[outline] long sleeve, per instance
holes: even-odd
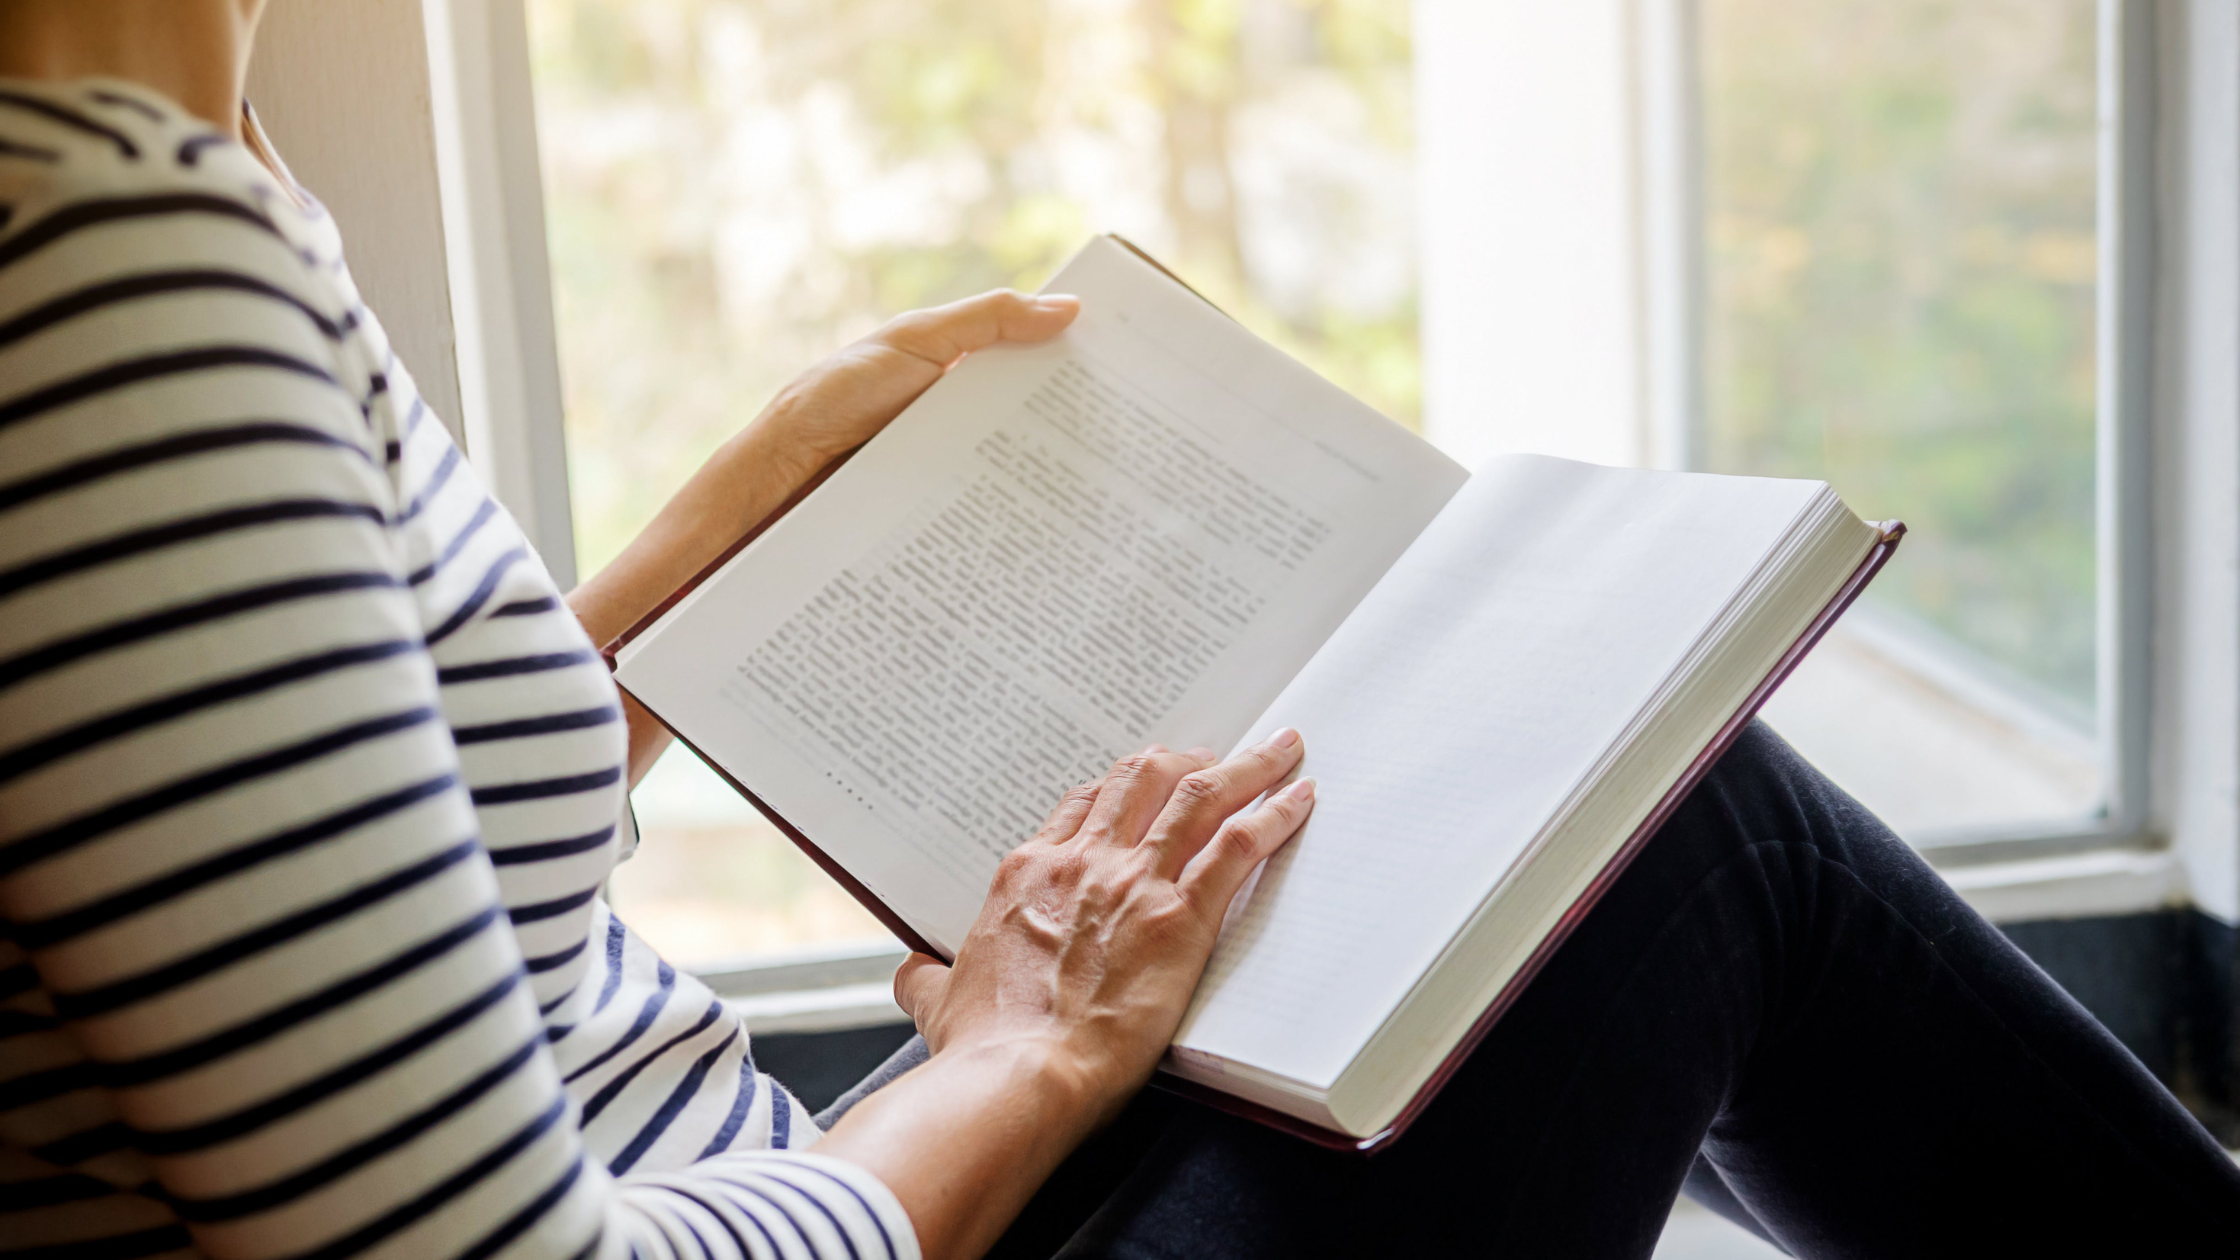
[[[914,1257],[916,1238],[894,1195],[859,1167],[799,1151],[738,1151],[735,1118],[701,1158],[615,1175],[629,1160],[592,1155],[554,1047],[553,1012],[598,1003],[585,989],[597,872],[561,866],[552,892],[513,896],[498,867],[546,855],[492,847],[493,809],[614,818],[623,735],[608,682],[537,715],[465,726],[438,653],[480,619],[553,612],[553,592],[513,526],[469,480],[454,518],[413,531],[434,495],[399,493],[423,410],[350,289],[316,250],[276,224],[275,185],[210,171],[215,148],[166,103],[112,84],[41,96],[0,82],[0,185],[12,212],[0,237],[0,988],[0,1233],[38,1245],[104,1239],[102,1255],[352,1256]],[[742,1064],[741,1110],[754,1085],[742,1029],[712,1006],[705,1024],[674,1034],[693,1064]],[[556,651],[498,661],[483,677],[519,680],[590,652],[577,629]],[[611,862],[611,827],[584,833],[565,856]],[[457,451],[438,440],[423,482],[456,480]],[[609,1067],[614,1099],[643,1074]],[[640,1122],[636,1159],[666,1130]],[[663,1096],[689,1106],[689,1070]]]

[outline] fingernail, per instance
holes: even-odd
[[[1214,761],[1217,757],[1217,753],[1212,748],[1204,746],[1195,746],[1188,750],[1188,755],[1200,761]]]
[[[1140,755],[1148,756],[1161,754],[1168,751],[1163,744],[1153,743],[1145,748]]]
[[[1269,747],[1278,748],[1289,747],[1299,742],[1300,736],[1294,728],[1285,727],[1278,730],[1271,735],[1266,742]]]
[[[1034,299],[1036,305],[1046,309],[1054,310],[1067,309],[1079,305],[1080,299],[1076,296],[1068,294],[1042,294]]]
[[[1295,781],[1286,788],[1282,794],[1283,798],[1290,801],[1303,802],[1310,800],[1315,796],[1316,782],[1313,777],[1304,777]]]

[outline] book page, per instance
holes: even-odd
[[[1100,237],[1050,282],[1050,291],[1079,293],[1084,313],[1064,336],[1044,346],[992,348],[960,365],[815,493],[622,653],[618,677],[632,692],[824,849],[930,941],[952,951],[977,912],[998,859],[1035,830],[1062,792],[1148,745],[1229,747],[1460,485],[1464,472],[1426,444],[1282,355],[1115,243]]]
[[[1200,1066],[1226,1059],[1326,1089],[1570,798],[1813,500],[1818,484],[1605,468],[1536,456],[1506,456],[1483,467],[1245,736],[1248,740],[1286,724],[1304,733],[1304,773],[1318,778],[1317,809],[1239,901],[1176,1041],[1180,1057]]]

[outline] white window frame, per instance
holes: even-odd
[[[2240,15],[2224,0],[2102,0],[2100,531],[2101,719],[2106,728],[2108,806],[2103,816],[2072,828],[1953,837],[1927,851],[1944,875],[1995,922],[2122,913],[2185,904],[2240,921],[2240,428]],[[1436,435],[1465,415],[1521,415],[1558,397],[1581,419],[1558,454],[1682,467],[1695,453],[1702,384],[1691,338],[1702,285],[1696,250],[1694,0],[1417,0],[1418,64],[1446,62],[1445,82],[1418,73],[1428,426]],[[522,0],[423,0],[464,427],[476,458],[564,583],[573,579],[573,550],[534,115]],[[722,990],[787,1007],[789,1027],[848,1027],[895,1016],[865,995],[902,953],[887,944],[711,970]],[[1558,80],[1545,67],[1573,63],[1582,46],[1603,53],[1599,73]],[[1586,357],[1607,369],[1583,391],[1562,366]],[[1504,154],[1500,170],[1483,169],[1489,144]],[[1502,448],[1496,422],[1476,453]],[[795,998],[824,992],[828,1015]]]
[[[2230,199],[2229,158],[2240,122],[2219,95],[2234,78],[2236,42],[2230,8],[2198,0],[2101,0],[2098,599],[2104,810],[2075,824],[1916,836],[1933,862],[1977,904],[2004,920],[2128,912],[2193,901],[2228,920],[2240,914],[2240,828],[2234,825],[2234,636],[2231,502],[2240,491],[2232,460],[2174,459],[2170,452],[2218,444],[2235,419],[2215,337],[2235,291],[2228,229],[2215,216]],[[1703,409],[1697,337],[1702,300],[1696,0],[1588,0],[1555,7],[1526,0],[1417,0],[1418,127],[1423,158],[1427,428],[1472,455],[1513,448],[1685,468],[1700,448]],[[1543,417],[1557,404],[1568,424],[1551,437]]]

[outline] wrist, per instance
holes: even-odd
[[[1017,1083],[1017,1088],[1040,1102],[1041,1120],[1079,1138],[1100,1124],[1130,1096],[1142,1082],[1124,1077],[1111,1057],[1086,1044],[1080,1036],[1053,1031],[1009,1035],[945,1046],[935,1057],[970,1063]]]

